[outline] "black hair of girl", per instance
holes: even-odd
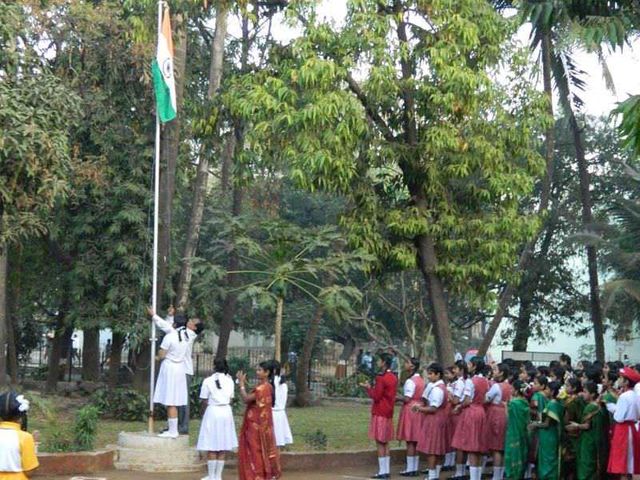
[[[468,369],[466,362],[463,361],[465,360],[459,360],[455,362],[455,366],[461,371],[463,380],[466,380],[469,374]]]
[[[412,371],[411,376],[415,375],[419,371],[420,367],[420,362],[417,358],[413,357],[412,356],[409,360],[412,366]]]
[[[514,380],[512,385],[515,392],[522,396],[525,396],[529,387],[529,385],[525,382],[519,379],[515,379],[517,380]]]
[[[562,383],[557,381],[553,381],[548,383],[548,388],[551,390],[552,398],[556,398],[562,386]]]
[[[511,370],[508,364],[507,364],[503,362],[503,363],[498,364],[497,368],[501,375],[501,376],[500,380],[495,380],[499,382],[500,382],[509,380],[508,379],[511,374]]]
[[[474,375],[482,374],[485,369],[485,363],[483,357],[477,356],[475,356],[470,359],[470,363],[472,363],[475,367]]]
[[[573,377],[572,377],[566,381],[567,384],[573,388],[575,393],[579,393],[582,389],[582,383],[577,378]]]
[[[20,403],[17,399],[18,395],[14,392],[10,391],[0,395],[0,420],[17,423],[21,423],[21,429],[25,431],[27,430],[27,414],[19,411]]]
[[[540,386],[544,388],[548,386],[549,384],[548,378],[545,376],[540,376],[536,378],[538,379],[537,380],[540,385]]]
[[[602,370],[592,366],[584,372],[587,379],[596,383],[601,383],[602,379]]]
[[[387,353],[382,353],[381,352],[380,357],[387,370],[388,369],[391,367],[392,363],[393,360],[391,355]]]
[[[229,370],[227,362],[225,359],[215,359],[214,362],[214,373],[221,373],[227,375],[229,374]],[[215,383],[217,388],[221,390],[221,385],[218,378],[216,378]]]
[[[444,371],[442,365],[436,362],[430,364],[427,368],[427,372],[438,374],[442,379]]]
[[[272,405],[275,405],[275,395],[274,372],[274,361],[264,361],[259,364],[259,367],[268,373],[268,380],[272,387]]]
[[[274,373],[274,377],[279,377],[279,383],[280,385],[286,383],[286,375],[282,375],[282,369],[281,364],[277,360],[273,360]]]
[[[598,388],[597,383],[591,380],[588,380],[584,385],[583,387],[585,391],[590,393],[592,395],[594,400],[598,398]]]

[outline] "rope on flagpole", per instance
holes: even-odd
[[[157,313],[158,302],[157,293],[158,259],[158,237],[159,215],[159,187],[160,165],[160,137],[161,131],[159,114],[156,110],[155,150],[154,169],[154,223],[153,227],[152,292],[152,310]],[[150,391],[149,406],[148,429],[149,434],[152,434],[154,430],[154,404],[153,399],[154,395],[155,373],[156,339],[156,328],[155,321],[151,321],[151,335],[150,339],[151,345],[150,372]],[[164,0],[158,0],[157,25],[157,42],[159,42],[162,25]]]

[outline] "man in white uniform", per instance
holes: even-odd
[[[170,438],[175,438],[179,435],[178,426],[178,407],[186,407],[189,402],[187,375],[193,375],[193,366],[191,358],[193,343],[204,327],[201,321],[196,318],[189,319],[184,327],[174,328],[172,315],[166,321],[154,313],[153,308],[148,308],[148,312],[158,328],[166,333],[158,353],[158,358],[162,360],[154,394],[154,403],[161,403],[167,407],[168,425],[168,430],[159,435]]]

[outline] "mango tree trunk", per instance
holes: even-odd
[[[323,316],[324,312],[322,305],[317,304],[315,311],[304,340],[302,352],[297,362],[295,383],[296,385],[296,394],[294,402],[297,407],[305,407],[310,406],[311,402],[310,393],[307,383],[311,358],[316,339]]]
[[[276,361],[280,362],[281,360],[282,331],[283,314],[284,298],[280,296],[277,299],[276,311],[275,326],[275,352],[274,357]]]

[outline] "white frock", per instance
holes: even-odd
[[[208,405],[202,420],[196,450],[218,452],[236,450],[238,443],[231,405],[231,401],[234,397],[234,382],[230,376],[220,373],[215,373],[203,381],[199,398],[208,400]],[[220,383],[220,389],[216,384],[216,379]]]
[[[276,441],[276,446],[281,447],[294,442],[286,413],[286,406],[288,395],[288,387],[286,383],[287,382],[280,384],[280,377],[277,375],[274,379],[275,389],[275,404],[273,408],[273,416],[274,430]]]
[[[179,337],[178,332],[174,330],[164,337],[160,348],[167,352],[165,357],[161,364],[154,393],[154,403],[158,403],[168,406],[184,406],[188,404],[188,392],[186,378],[186,373],[185,358],[189,350],[189,341],[183,334]]]

